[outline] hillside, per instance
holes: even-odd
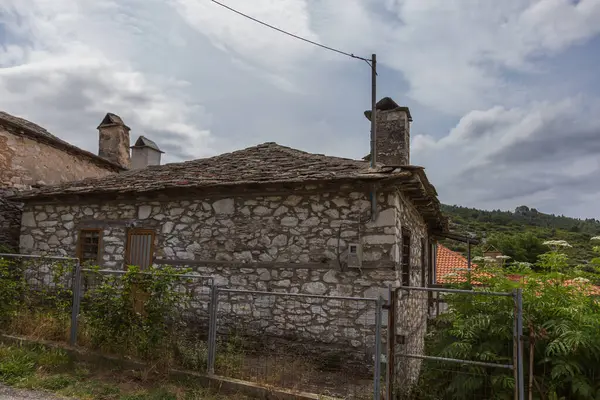
[[[442,205],[442,211],[450,218],[450,227],[452,231],[476,238],[487,244],[492,244],[505,254],[518,261],[524,261],[535,262],[537,255],[542,253],[548,249],[542,245],[543,241],[555,239],[566,240],[574,247],[568,251],[572,263],[585,263],[593,257],[591,237],[600,235],[600,221],[593,219],[579,219],[542,213],[535,209],[524,206],[517,207],[514,212],[497,210],[488,211],[458,206]],[[453,241],[445,241],[445,245],[456,251],[466,252],[466,245]],[[481,255],[481,245],[473,249],[474,255]]]

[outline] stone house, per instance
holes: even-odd
[[[268,143],[208,158],[131,170],[109,176],[47,186],[19,195],[16,199],[24,203],[20,244],[20,253],[77,256],[83,261],[118,270],[131,263],[144,268],[152,264],[188,265],[201,274],[213,276],[217,285],[251,290],[300,292],[318,295],[358,296],[374,297],[387,291],[389,285],[427,285],[431,277],[431,259],[434,233],[447,230],[447,223],[441,212],[437,194],[422,168],[410,165],[410,111],[386,97],[377,104],[377,149],[379,162],[373,169],[367,161],[312,154],[273,143]],[[296,329],[313,338],[321,338],[324,327],[316,321]]]
[[[0,111],[0,246],[14,249],[18,248],[20,230],[20,204],[8,201],[5,196],[12,195],[15,191],[47,184],[54,184],[83,179],[89,177],[102,177],[124,170],[127,166],[120,163],[110,157],[106,158],[96,155],[72,145],[55,136],[42,127],[26,120]]]

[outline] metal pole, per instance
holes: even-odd
[[[372,169],[376,167],[377,157],[376,126],[377,128],[376,119],[376,113],[377,115],[376,105],[377,101],[376,96],[376,78],[377,74],[376,69],[376,54],[372,54],[371,63],[372,82],[371,105],[371,162],[370,164]],[[375,222],[377,215],[377,193],[375,188],[373,187],[370,195],[371,199],[371,220]]]
[[[71,321],[70,344],[71,346],[75,346],[77,342],[78,325],[78,321],[80,309],[81,293],[81,268],[80,261],[77,259],[76,264],[74,278],[72,288],[73,286],[73,295],[72,310]]]
[[[376,101],[377,103],[376,94],[376,78],[377,74],[376,69],[376,54],[372,54],[371,63],[372,80],[371,107],[371,167],[375,168],[376,164],[377,147],[376,144]]]
[[[395,340],[396,324],[395,319],[396,311],[397,291],[393,289],[390,284],[389,289],[388,325],[387,328],[388,329],[387,352],[387,363],[386,386],[386,396],[387,400],[391,400],[393,396],[393,391],[395,376]]]
[[[385,300],[380,296],[377,301],[376,306],[376,311],[375,315],[376,319],[375,332],[375,336],[374,377],[374,400],[379,400],[381,392],[380,384],[381,376],[381,342],[382,320],[382,308]]]
[[[207,370],[208,374],[215,374],[216,347],[217,316],[218,298],[218,288],[211,282],[211,291],[209,309],[209,322],[208,345]]]
[[[523,298],[522,300],[523,293],[522,289],[518,287],[516,300],[517,300],[517,360],[518,380],[518,400],[525,400],[524,383],[523,356]]]

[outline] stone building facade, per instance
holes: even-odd
[[[6,197],[13,196],[19,191],[37,187],[81,180],[87,178],[99,178],[125,171],[129,165],[129,129],[118,116],[108,113],[99,126],[99,156],[83,150],[64,141],[52,134],[42,127],[23,119],[0,111],[0,246],[14,249],[18,249],[21,216],[19,203],[12,202]],[[143,151],[148,146],[137,146]]]
[[[121,269],[130,263],[146,267],[152,264],[184,265],[192,268],[200,275],[211,276],[219,288],[298,293],[319,296],[377,297],[403,281],[411,285],[422,285],[427,281],[429,268],[426,264],[433,232],[446,229],[435,190],[428,180],[422,168],[401,164],[407,157],[408,145],[397,146],[396,140],[383,140],[377,145],[389,165],[377,164],[373,169],[367,162],[308,153],[270,143],[209,158],[130,171],[105,179],[88,180],[45,187],[19,196],[18,200],[24,202],[20,246],[21,253],[75,256],[104,268]],[[294,335],[318,341],[353,347],[372,346],[373,319],[371,325],[363,326],[360,307],[348,315],[348,324],[343,331],[324,333],[345,311],[342,303],[306,304],[295,302],[296,308],[270,306],[270,323],[263,327],[284,336]],[[379,103],[386,114],[386,123],[379,126],[378,142],[388,134],[401,139],[409,136],[397,132],[408,124],[408,110],[386,99]],[[222,303],[223,310],[241,318],[248,311],[242,300]],[[349,263],[349,247],[358,248],[363,260],[357,266]]]

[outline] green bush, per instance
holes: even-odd
[[[183,291],[177,290],[177,286],[186,282],[180,276],[188,271],[166,266],[161,268],[151,267],[142,273],[138,267],[130,266],[125,275],[110,275],[95,273],[87,275],[84,280],[89,287],[86,291],[82,304],[81,312],[83,329],[92,346],[112,351],[124,352],[147,359],[155,359],[163,357],[183,327],[184,322],[176,312],[179,307],[186,307],[191,299],[189,294]]]
[[[538,263],[545,271],[540,273],[529,272],[518,282],[510,280],[505,269],[483,266],[473,278],[479,285],[461,284],[460,288],[499,292],[511,291],[518,287],[523,289],[524,358],[526,391],[530,391],[533,399],[570,399],[579,400],[600,398],[600,299],[593,295],[596,291],[576,270],[572,269],[561,250],[556,247],[551,251],[540,256]],[[512,346],[514,313],[512,299],[505,297],[452,294],[445,297],[449,309],[430,323],[426,346],[428,355],[505,364],[512,364],[513,350]],[[514,380],[512,370],[466,366],[457,371],[448,371],[428,361],[424,365],[421,381],[426,387],[426,392],[440,399],[480,398],[509,399],[514,396]]]

